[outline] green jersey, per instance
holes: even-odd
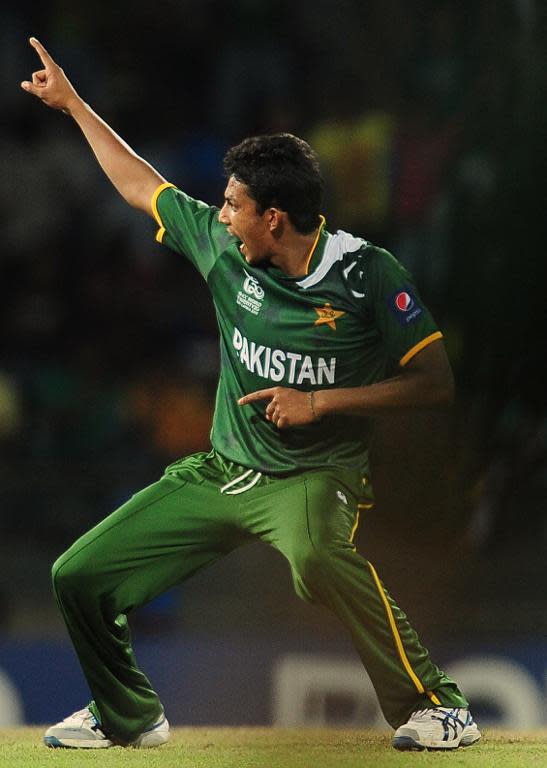
[[[219,209],[197,201],[170,185],[161,185],[153,197],[153,208],[160,227],[155,239],[189,258],[205,279],[212,294],[220,332],[221,369],[211,436],[212,447],[229,460],[268,474],[282,474],[327,466],[365,471],[370,433],[369,419],[333,414],[309,425],[280,430],[264,417],[265,402],[239,406],[237,400],[245,394],[277,385],[304,390],[365,386],[385,379],[394,368],[404,365],[421,349],[442,335],[420,299],[407,272],[390,253],[341,230],[334,234],[320,230],[305,277],[292,278],[270,264],[258,267],[248,265],[239,249],[239,242],[218,219]]]

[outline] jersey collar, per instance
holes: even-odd
[[[305,276],[309,275],[311,271],[313,271],[319,262],[326,238],[323,237],[322,248],[319,247],[320,242],[325,233],[325,228],[326,220],[324,216],[320,214],[320,225],[314,242],[310,251],[306,265]]]
[[[281,270],[273,265],[269,264],[267,268],[271,275],[278,279],[288,282],[296,282],[301,281],[314,272],[322,260],[325,248],[329,235],[325,228],[326,221],[324,216],[320,214],[320,225],[314,242],[310,250],[306,266],[306,273],[302,276],[291,277]]]

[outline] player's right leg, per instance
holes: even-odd
[[[161,480],[133,496],[129,501],[83,536],[62,555],[53,566],[54,590],[70,635],[93,697],[90,708],[47,730],[46,742],[50,746],[110,746],[114,743],[154,746],[167,738],[162,706],[149,681],[136,665],[126,614],[238,546],[240,534],[229,519],[237,502],[220,494],[218,487],[199,478],[199,472],[181,473],[177,476],[166,475]]]

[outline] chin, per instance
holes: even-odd
[[[245,243],[241,243],[239,249],[244,258],[247,263],[251,266],[257,267],[266,264],[269,260],[269,254],[264,252],[250,251]]]
[[[246,262],[252,266],[259,266],[263,264],[267,261],[266,257],[262,255],[251,254],[247,252],[243,254]]]

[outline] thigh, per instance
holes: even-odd
[[[306,478],[306,516],[309,537],[313,545],[318,549],[331,548],[329,549],[349,548],[353,549],[353,537],[358,520],[358,506],[361,490],[361,478],[359,473],[325,471],[309,474]]]
[[[279,480],[257,491],[246,500],[246,527],[251,533],[280,551],[292,562],[307,553],[310,548],[339,547],[352,547],[351,541],[357,515],[358,495],[360,491],[360,476],[356,473],[327,470],[314,470],[295,477]]]
[[[118,509],[74,543],[55,564],[54,570],[58,575],[65,571],[77,572],[90,583],[100,584],[101,591],[108,592],[124,583],[134,592],[137,586],[139,602],[150,598],[159,592],[191,575],[195,571],[233,549],[238,543],[238,532],[231,522],[231,498],[226,499],[207,483],[195,483],[165,475],[161,480],[137,493]]]

